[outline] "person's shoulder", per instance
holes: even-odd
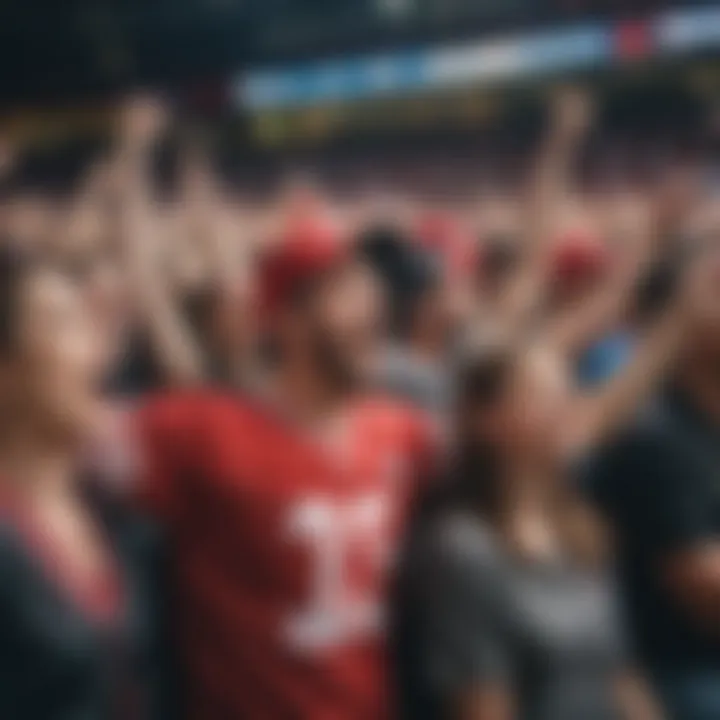
[[[384,418],[393,418],[398,419],[409,415],[416,411],[412,403],[402,398],[398,398],[393,394],[380,390],[374,390],[359,396],[356,400],[356,407],[362,412],[371,417]]]
[[[385,356],[379,377],[381,387],[395,394],[399,392],[404,396],[414,397],[424,391],[429,383],[432,384],[434,376],[434,369],[426,364],[419,361],[411,355],[401,349],[391,349]]]
[[[666,454],[677,450],[682,447],[682,436],[678,428],[678,420],[670,405],[666,401],[663,396],[655,397],[643,407],[635,417],[632,422],[623,428],[595,453],[599,457],[615,457],[629,455],[631,456],[658,453]]]
[[[139,407],[164,407],[178,409],[185,409],[189,412],[207,407],[220,406],[237,402],[242,403],[240,396],[221,390],[208,387],[199,387],[195,388],[163,390],[147,395],[139,401]]]
[[[610,507],[626,501],[629,495],[636,499],[651,496],[657,488],[660,480],[673,483],[679,479],[690,475],[695,462],[691,447],[678,427],[677,420],[671,408],[662,397],[657,397],[645,406],[632,422],[602,446],[598,448],[579,464],[581,483],[585,491],[603,506]]]
[[[386,394],[379,393],[366,396],[358,401],[356,408],[362,426],[367,430],[369,435],[414,453],[433,453],[442,443],[441,426],[433,414],[408,402]]]
[[[469,510],[451,509],[436,518],[425,529],[423,546],[427,557],[435,564],[459,568],[491,570],[497,567],[502,557],[497,535],[488,524]]]
[[[246,422],[256,411],[256,405],[250,397],[231,392],[209,388],[163,392],[145,398],[138,406],[139,413],[154,418],[161,418],[171,423],[199,429],[210,429],[230,420],[237,422]]]
[[[242,462],[253,453],[258,446],[265,443],[265,434],[258,429],[262,427],[261,415],[252,400],[230,392],[203,389],[195,391],[170,392],[147,399],[145,405],[138,411],[133,430],[135,441],[129,443],[131,476],[150,477],[154,488],[159,488],[170,479],[173,488],[177,485],[176,478],[191,477],[216,478],[219,457],[234,463]],[[159,501],[153,497],[143,503],[167,503],[162,495]]]
[[[388,434],[401,434],[405,432],[416,424],[422,421],[426,414],[407,401],[382,392],[375,392],[361,397],[356,400],[355,411],[363,423],[381,432]]]

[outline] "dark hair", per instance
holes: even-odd
[[[472,432],[471,417],[478,409],[490,409],[503,397],[515,367],[515,354],[509,346],[489,349],[471,350],[461,357],[458,372],[456,411],[457,443],[451,464],[443,472],[448,471],[448,475],[431,484],[429,490],[419,498],[416,509],[417,521],[422,522],[448,510],[468,507],[482,516],[492,516],[497,508],[500,477],[498,452],[489,441],[484,442]]]
[[[640,323],[647,323],[653,320],[673,303],[682,285],[683,276],[692,262],[713,246],[713,238],[700,237],[688,237],[678,241],[660,255],[640,277],[635,287],[635,300],[633,310],[636,321]]]
[[[457,408],[458,444],[453,481],[456,502],[471,505],[483,515],[493,514],[497,505],[500,476],[499,461],[497,451],[490,441],[484,441],[474,433],[471,424],[471,416],[479,410],[490,410],[504,397],[516,364],[515,350],[507,345],[475,352],[463,361],[459,376],[459,390]]]
[[[671,304],[676,294],[682,273],[686,264],[683,256],[679,253],[670,253],[654,262],[639,279],[636,286],[633,313],[635,320],[640,323],[647,323],[653,320]]]
[[[512,369],[515,364],[513,348],[506,346],[500,346],[472,352],[461,360],[461,366],[459,370],[459,379],[460,401],[465,407],[470,406],[477,407],[478,405],[488,407],[499,399],[506,386]]]
[[[361,259],[365,260],[381,279],[390,298],[391,314],[391,326],[395,335],[401,338],[406,337],[412,330],[419,302],[426,294],[437,286],[441,278],[441,271],[438,263],[431,253],[420,247],[400,230],[389,225],[366,228],[358,240],[358,249]]]
[[[17,336],[17,321],[19,313],[19,305],[23,287],[29,277],[34,271],[36,266],[30,255],[14,249],[10,238],[0,238],[0,358],[6,359],[14,352]]]

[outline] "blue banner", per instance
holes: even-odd
[[[236,84],[235,93],[237,103],[251,109],[288,108],[403,94],[446,87],[489,83],[542,74],[606,66],[616,61],[663,54],[683,53],[720,46],[720,5],[698,9],[667,12],[649,21],[629,24],[593,23],[439,48],[320,62],[275,70],[250,72]]]

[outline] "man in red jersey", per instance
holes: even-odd
[[[429,443],[421,422],[404,409],[361,388],[381,321],[381,301],[374,277],[332,236],[304,231],[301,236],[289,238],[268,258],[262,271],[263,309],[271,326],[275,364],[258,399],[203,390],[155,398],[137,415],[146,473],[141,488],[143,502],[166,527],[171,549],[176,633],[187,675],[187,710],[192,720],[250,719],[265,720],[375,720],[389,715],[382,611],[392,558],[399,541],[419,465],[427,465]]]

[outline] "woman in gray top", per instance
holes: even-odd
[[[604,569],[604,537],[596,521],[573,493],[554,457],[551,439],[563,405],[540,354],[499,352],[486,355],[464,374],[459,428],[461,441],[449,496],[422,521],[410,544],[400,583],[398,633],[403,704],[407,718],[455,718],[462,720],[647,720],[659,717],[642,687],[631,674],[614,605],[612,584]]]

